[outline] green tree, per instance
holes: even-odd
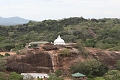
[[[69,55],[70,52],[69,49],[63,49],[60,53],[61,56],[65,56]]]
[[[50,80],[65,80],[62,78],[57,77],[55,73],[52,73],[48,75],[51,76],[47,79]]]
[[[4,72],[0,72],[0,80],[6,80],[6,74]]]
[[[85,47],[84,42],[83,44],[82,40],[77,40],[76,42],[76,46],[77,46],[80,53],[81,54],[86,57],[87,57],[89,53]]]
[[[97,77],[95,78],[93,79],[95,80],[106,80],[102,77]]]
[[[119,71],[120,69],[120,60],[117,60],[116,65],[116,67]]]
[[[86,39],[86,46],[89,47],[93,47],[94,48],[97,41],[93,39]]]
[[[9,51],[13,48],[15,48],[15,45],[9,44],[7,45],[5,45],[5,49],[8,51]]]
[[[8,80],[23,80],[23,76],[20,74],[15,73],[17,72],[11,72],[8,78]]]
[[[62,75],[62,71],[60,70],[56,70],[55,73],[57,76],[61,76]]]
[[[2,58],[0,58],[0,71],[5,71],[7,67],[6,65],[7,61]]]
[[[116,70],[112,70],[108,71],[104,76],[104,79],[107,80],[120,80],[120,71]]]
[[[96,60],[90,60],[88,61],[87,61],[80,63],[77,64],[72,66],[71,67],[70,69],[72,73],[74,73],[79,72],[84,74],[88,76],[88,77],[97,76],[101,76],[105,74],[108,70],[108,67],[104,65],[100,62]]]

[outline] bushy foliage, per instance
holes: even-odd
[[[6,66],[7,62],[7,61],[2,58],[0,58],[0,71],[6,71],[7,65]]]
[[[76,45],[79,51],[79,53],[86,57],[87,57],[89,53],[85,47],[83,41],[81,40],[77,40],[76,43]]]
[[[115,50],[113,51],[120,51],[120,46],[116,46],[109,49],[111,51]]]
[[[106,80],[102,77],[97,77],[93,80]]]
[[[11,72],[9,76],[8,73],[2,72],[0,72],[0,80],[23,80],[23,76],[20,74],[15,73],[17,72]]]
[[[15,73],[17,72],[11,72],[8,78],[8,80],[23,80],[23,76],[20,74]]]
[[[82,62],[75,65],[71,66],[71,72],[74,73],[79,72],[84,74],[88,76],[88,77],[97,76],[101,76],[105,74],[108,70],[108,67],[103,64],[100,62],[96,60],[91,60],[83,62]]]
[[[56,70],[55,73],[57,76],[61,76],[62,75],[62,71],[60,70]]]
[[[116,70],[112,70],[108,71],[104,76],[104,79],[107,80],[120,80],[120,71]]]
[[[81,39],[85,45],[85,46],[90,47],[95,47],[99,48],[106,49],[112,48],[118,46],[119,48],[120,44],[120,24],[120,19],[114,18],[93,19],[86,19],[82,17],[72,17],[70,18],[66,18],[59,20],[46,20],[38,22],[32,21],[28,22],[28,23],[23,25],[7,26],[0,26],[0,50],[3,51],[8,50],[8,52],[11,48],[15,50],[18,50],[24,47],[26,43],[28,43],[34,41],[46,41],[53,42],[56,37],[60,34],[65,41],[68,42],[77,42],[75,41]]]
[[[117,70],[120,70],[120,60],[117,60],[116,62],[116,66]]]
[[[47,79],[50,80],[65,80],[62,78],[57,77],[57,75],[53,73],[49,74],[50,77]]]
[[[68,56],[70,53],[69,49],[66,49],[66,48],[62,50],[59,55],[62,56]]]
[[[105,80],[104,77],[97,77],[95,78],[88,78],[88,80]]]
[[[0,80],[7,80],[6,75],[4,72],[0,72]]]

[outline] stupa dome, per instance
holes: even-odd
[[[54,40],[54,45],[65,45],[65,41],[60,37],[60,34],[57,38],[57,39]]]

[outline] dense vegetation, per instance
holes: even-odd
[[[72,18],[57,20],[46,20],[39,22],[30,21],[26,24],[21,25],[9,26],[0,26],[0,49],[1,51],[14,49],[15,50],[23,48],[26,44],[27,43],[34,41],[46,41],[53,42],[54,39],[60,34],[65,41],[68,42],[76,42],[76,40],[81,39],[85,45],[85,46],[90,47],[94,47],[106,49],[115,50],[119,50],[120,46],[120,19],[114,18],[93,19],[85,19],[82,17],[72,17]]]
[[[77,65],[72,65],[70,69],[72,73],[80,72],[81,73],[86,75],[88,79],[86,80],[120,80],[120,60],[118,60],[116,64],[117,68],[116,70],[108,70],[108,67],[100,62],[96,60],[90,60],[88,61],[83,62],[79,63],[75,64]]]
[[[102,76],[108,71],[108,67],[106,66],[100,62],[96,60],[88,60],[90,61],[86,61],[81,63],[81,62],[76,64],[76,65],[71,66],[71,70],[73,74],[74,73],[80,72],[84,74],[89,77],[94,76]]]
[[[22,75],[15,72],[11,72],[10,74],[7,74],[3,72],[0,72],[0,80],[23,80],[23,76]]]

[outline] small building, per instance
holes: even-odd
[[[75,79],[73,80],[86,80],[86,76],[78,72],[78,73],[71,74],[73,75],[71,76]]]
[[[65,45],[65,41],[60,37],[60,34],[57,38],[57,39],[54,40],[54,45]]]
[[[22,76],[23,74],[23,80],[27,79],[38,78],[43,78],[41,79],[45,78],[49,78],[49,75],[44,73],[21,73]]]

